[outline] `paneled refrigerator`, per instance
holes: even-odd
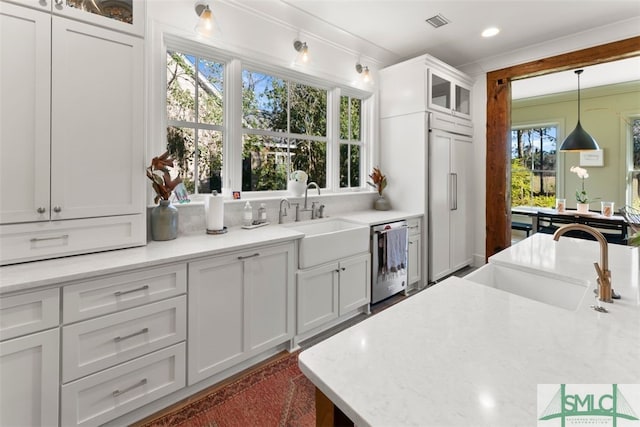
[[[447,125],[447,115],[423,111],[381,118],[380,123],[381,150],[380,155],[382,169],[387,176],[389,183],[385,193],[395,209],[425,213],[425,222],[422,245],[423,251],[423,272],[426,272],[426,281],[433,283],[472,263],[471,248],[472,232],[468,216],[471,205],[470,182],[473,167],[472,156],[473,152],[472,139],[467,135],[451,132],[452,127]],[[471,134],[471,128],[459,131]]]

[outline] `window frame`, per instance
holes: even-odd
[[[307,140],[316,142],[325,143],[327,152],[325,162],[327,165],[325,172],[326,178],[326,186],[320,188],[326,189],[331,188],[330,183],[328,162],[330,158],[329,152],[329,148],[331,144],[330,138],[331,132],[329,119],[332,112],[330,108],[331,102],[331,95],[332,89],[324,85],[311,84],[297,79],[286,77],[276,73],[249,66],[244,62],[241,71],[241,80],[243,72],[258,73],[282,80],[287,84],[287,98],[289,101],[290,89],[290,84],[296,84],[303,85],[326,91],[326,123],[325,136],[300,134],[291,132],[290,105],[288,105],[287,116],[287,125],[288,129],[285,131],[279,131],[260,129],[252,129],[244,127],[242,122],[243,110],[241,110],[240,129],[241,129],[240,142],[240,149],[242,153],[244,135],[253,135],[280,138],[287,140],[287,146],[291,144],[293,140]],[[264,194],[269,193],[286,192],[286,188],[282,190],[244,191],[244,193]],[[242,179],[239,184],[242,188]],[[240,90],[242,94],[243,86]],[[293,172],[289,169],[288,173]]]
[[[208,60],[218,62],[224,65],[223,84],[223,123],[221,131],[223,144],[222,187],[223,197],[231,199],[233,191],[239,191],[242,187],[242,136],[244,132],[242,124],[242,71],[246,69],[271,75],[298,83],[327,90],[326,180],[327,184],[324,191],[330,194],[371,191],[366,184],[366,171],[373,166],[374,138],[374,111],[375,97],[374,93],[297,71],[286,67],[258,62],[240,54],[232,53],[167,33],[163,34],[161,70],[163,74],[160,80],[163,85],[160,98],[163,108],[161,139],[154,145],[163,153],[166,149],[166,128],[169,126],[166,107],[167,97],[166,83],[167,51],[177,51],[181,53],[197,55]],[[340,95],[361,98],[361,135],[360,170],[361,183],[359,187],[339,188],[339,149],[341,143],[339,137],[339,109]],[[285,189],[271,191],[249,191],[241,193],[243,198],[256,199],[281,197],[289,194]],[[203,194],[189,194],[192,201],[202,200]],[[307,139],[316,139],[309,135]]]
[[[629,113],[624,115],[624,120],[621,121],[624,123],[625,146],[624,153],[625,157],[623,165],[625,165],[624,172],[624,178],[625,186],[624,190],[625,194],[625,204],[629,206],[633,206],[634,195],[633,194],[633,180],[635,174],[640,174],[640,166],[638,169],[634,169],[634,165],[633,158],[634,154],[633,139],[633,123],[636,121],[640,121],[640,113],[636,112],[637,113]],[[636,198],[640,198],[640,196],[636,196]]]
[[[368,176],[365,171],[365,163],[367,145],[365,143],[365,135],[367,127],[365,124],[365,118],[366,100],[359,96],[355,95],[348,91],[338,94],[338,110],[337,114],[338,120],[338,131],[336,136],[337,140],[337,177],[336,188],[342,191],[351,191],[365,187]],[[349,184],[345,187],[340,187],[340,149],[343,144],[350,146],[354,145],[359,146],[360,154],[359,172],[360,182],[359,186],[355,187],[351,187],[350,163],[349,166]],[[351,122],[350,118],[351,102],[352,99],[357,99],[361,101],[360,110],[360,139],[356,141],[351,139]],[[340,106],[342,97],[348,97],[349,121],[348,130],[349,138],[345,140],[341,138],[340,131]]]
[[[560,156],[559,146],[564,139],[564,122],[560,119],[551,119],[543,121],[512,123],[509,135],[511,147],[512,136],[511,136],[514,131],[525,129],[554,128],[556,129],[556,150],[555,177],[556,181],[555,198],[565,198],[564,185],[564,156]],[[512,148],[509,148],[509,168],[511,168],[511,163],[513,159],[512,154]],[[512,185],[510,177],[509,188],[509,192]],[[545,171],[536,169],[536,171],[543,172]],[[513,206],[513,201],[511,201],[511,205]]]

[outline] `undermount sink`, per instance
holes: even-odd
[[[565,309],[575,311],[582,300],[590,284],[586,281],[561,277],[553,277],[542,272],[530,272],[515,268],[490,263],[467,275],[465,279],[507,292]]]
[[[287,226],[306,235],[300,240],[299,253],[299,268],[306,268],[364,252],[369,251],[369,227],[361,224],[336,218],[325,220],[313,220],[308,222],[291,224]]]

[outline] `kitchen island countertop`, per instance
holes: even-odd
[[[550,235],[536,234],[492,257],[491,262],[514,264],[522,268],[541,268],[553,273],[591,282],[578,309],[574,312],[531,300],[456,277],[449,278],[302,352],[299,359],[300,369],[323,393],[357,425],[392,426],[418,425],[445,426],[498,426],[535,425],[541,411],[548,402],[537,402],[537,384],[621,384],[640,383],[640,281],[638,248],[609,244],[609,257],[614,289],[623,299],[605,305],[610,313],[598,313],[588,307],[594,303],[595,271],[592,264],[600,258],[597,242],[563,237],[555,243]]]

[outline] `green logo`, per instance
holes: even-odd
[[[628,401],[620,391],[617,384],[612,384],[612,389],[611,393],[566,393],[566,384],[560,384],[559,389],[553,397],[543,412],[540,416],[539,420],[544,421],[559,418],[561,422],[561,426],[564,427],[567,418],[574,417],[582,417],[581,420],[572,419],[572,424],[593,424],[593,417],[611,417],[612,425],[616,427],[618,419],[624,419],[634,421],[639,420]]]

